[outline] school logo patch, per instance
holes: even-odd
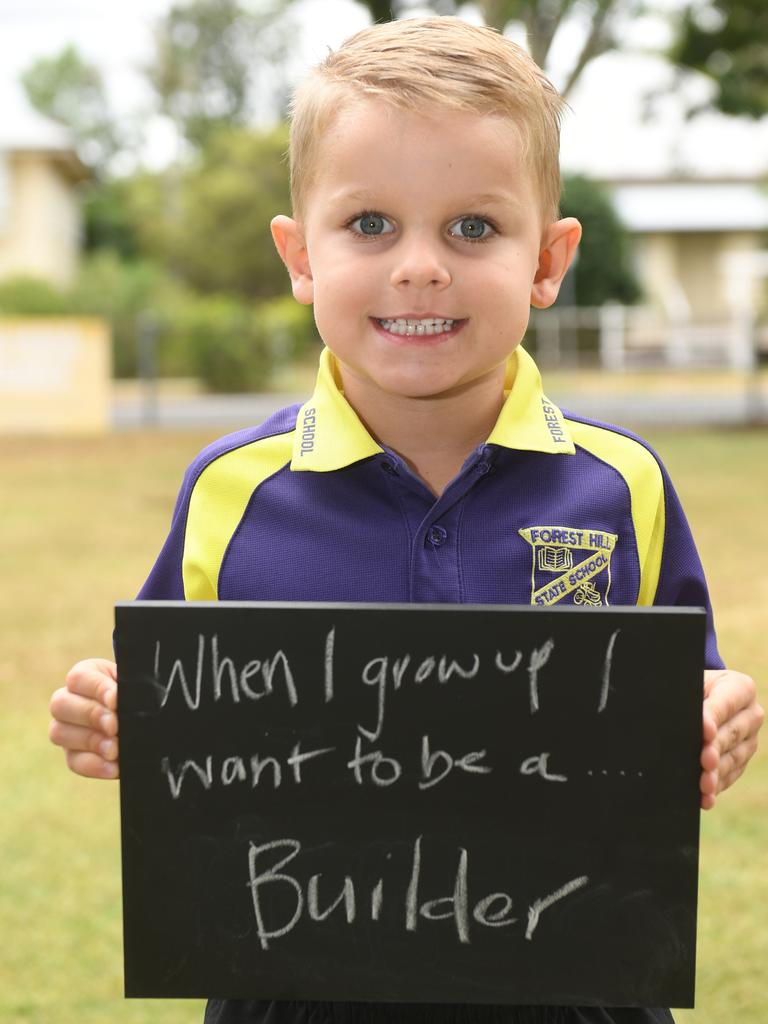
[[[610,604],[608,599],[611,581],[611,557],[617,541],[617,535],[598,530],[578,529],[562,526],[534,526],[518,530],[519,534],[532,546],[531,604],[550,606],[564,601],[568,604],[597,607]]]

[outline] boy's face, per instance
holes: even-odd
[[[505,362],[525,333],[531,303],[545,307],[553,302],[578,240],[580,228],[573,220],[542,226],[540,204],[514,128],[499,118],[445,110],[426,115],[401,111],[374,99],[357,101],[341,113],[319,149],[319,171],[307,197],[303,224],[279,216],[273,222],[273,236],[292,277],[294,295],[300,302],[313,303],[319,333],[340,364],[345,391],[354,394],[357,406],[387,395],[413,399],[442,396],[497,378],[501,391]],[[413,325],[404,333],[393,332],[391,320],[452,320],[452,326]]]

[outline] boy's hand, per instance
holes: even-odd
[[[717,795],[732,785],[743,772],[757,748],[757,737],[766,713],[757,700],[755,683],[750,677],[735,671],[725,670],[706,670],[704,674],[703,745],[701,759],[701,808],[709,811],[715,804]]]
[[[101,659],[90,659],[77,663],[66,676],[66,686],[55,691],[51,698],[50,709],[53,719],[48,730],[51,742],[64,748],[67,764],[72,771],[85,777],[115,780],[118,776],[117,668],[115,663]]]

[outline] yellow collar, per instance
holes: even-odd
[[[291,470],[324,472],[338,470],[384,450],[370,435],[342,393],[340,377],[336,361],[327,348],[321,354],[318,376],[313,396],[299,409],[291,465]],[[507,448],[558,454],[574,454],[575,448],[561,411],[543,394],[539,372],[531,356],[519,346],[508,359],[505,384],[506,400],[487,442]]]

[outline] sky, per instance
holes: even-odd
[[[582,170],[604,178],[682,173],[697,176],[768,175],[768,124],[744,119],[727,119],[712,113],[686,123],[683,102],[706,98],[708,88],[701,79],[675,83],[673,70],[662,59],[640,51],[664,45],[670,36],[663,18],[635,19],[623,26],[622,36],[635,52],[607,54],[589,65],[579,86],[569,98],[571,108],[563,127],[562,158],[566,170]],[[112,107],[120,118],[140,117],[148,130],[143,163],[158,166],[171,157],[175,148],[171,128],[158,118],[150,118],[151,94],[137,67],[151,57],[152,24],[170,8],[172,0],[132,0],[128,3],[89,0],[0,0],[0,108],[6,113],[20,107],[18,76],[38,57],[54,55],[71,41],[85,58],[101,68]],[[368,24],[367,10],[353,0],[300,0],[290,8],[294,41],[290,73],[297,77],[344,38]],[[551,74],[556,84],[562,85],[562,71],[577,47],[580,33],[576,27],[558,37]],[[646,95],[656,89],[662,93],[647,117]],[[465,4],[461,13],[471,20],[478,20],[472,4]],[[673,10],[681,0],[655,0]]]

